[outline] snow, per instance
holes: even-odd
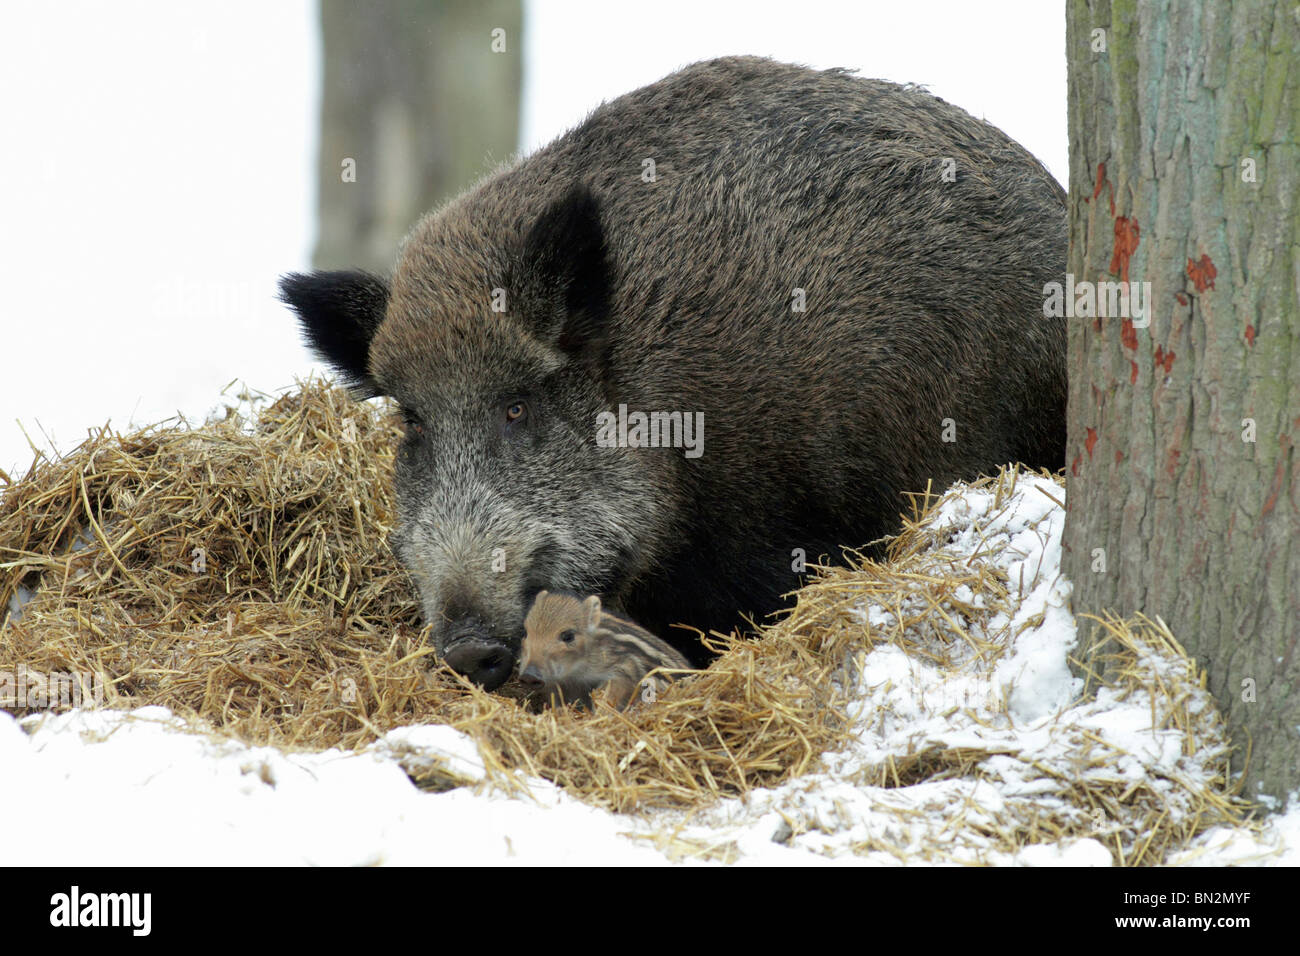
[[[420,792],[382,746],[365,753],[287,754],[193,734],[164,708],[148,707],[128,713],[83,711],[28,718],[21,723],[0,711],[0,763],[22,788],[7,787],[2,806],[24,822],[6,838],[6,863],[54,865],[303,865],[578,863],[653,864],[666,862],[660,853],[617,836],[626,827],[617,817],[585,806],[544,783],[534,783],[531,801],[462,788],[441,794]],[[476,761],[468,741],[448,728],[410,728],[389,738],[444,749],[460,770],[472,772]],[[112,826],[84,825],[88,795],[94,795],[95,820],[112,821]]]
[[[23,786],[5,788],[0,803],[7,820],[22,821],[5,841],[7,864],[301,864],[305,865],[430,864],[796,865],[964,862],[1030,866],[1109,866],[1112,851],[1097,838],[1075,837],[1008,848],[987,834],[1005,832],[1039,811],[1081,816],[1064,798],[1062,779],[1084,786],[1124,780],[1158,795],[1180,814],[1185,793],[1207,779],[1210,753],[1185,753],[1185,737],[1155,713],[1149,696],[1104,688],[1085,701],[1065,659],[1077,640],[1068,605],[1070,586],[1059,570],[1063,491],[1050,480],[1024,475],[1000,506],[985,488],[951,493],[931,519],[954,553],[1004,569],[1012,612],[970,617],[972,643],[928,646],[924,655],[879,640],[853,660],[852,743],[800,778],[703,808],[618,815],[581,803],[547,781],[520,776],[514,789],[492,785],[473,741],[446,725],[395,729],[363,752],[288,753],[217,738],[155,706],[124,712],[77,710],[15,718],[0,711],[0,766]],[[1211,828],[1165,861],[1172,865],[1300,864],[1300,799],[1260,826]],[[979,774],[878,787],[880,764],[921,752],[958,748],[984,752]],[[852,616],[875,633],[911,609],[856,607]],[[418,789],[407,774],[434,769],[465,784],[440,793]],[[1176,679],[1179,661],[1152,653],[1139,664],[1153,681]],[[958,588],[952,599],[971,608],[985,605],[969,588]],[[86,823],[85,806],[92,795],[98,819],[113,826]],[[977,650],[975,640],[1001,648],[996,660]],[[1211,707],[1208,697],[1187,702],[1192,713]]]

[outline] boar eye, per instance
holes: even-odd
[[[567,630],[560,634],[560,639],[563,643],[570,644],[575,640],[575,631],[571,630]]]
[[[506,408],[505,415],[508,424],[515,424],[522,420],[526,417],[527,409],[525,404],[519,400],[511,404]]]
[[[412,412],[405,412],[403,416],[404,423],[409,430],[418,435],[423,435],[425,430],[423,425],[417,417]]]

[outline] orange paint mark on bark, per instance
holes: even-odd
[[[1083,456],[1077,454],[1071,465],[1071,471],[1072,475],[1077,477],[1079,472],[1079,467],[1082,457]]]
[[[1117,465],[1121,463],[1124,457],[1122,451],[1117,450],[1115,453],[1115,464]]]
[[[1214,280],[1217,274],[1217,270],[1208,255],[1202,254],[1199,261],[1194,261],[1189,257],[1186,270],[1188,276],[1192,281],[1197,292],[1203,292],[1209,289],[1214,289]]]
[[[1172,350],[1165,352],[1162,346],[1157,346],[1154,356],[1154,365],[1157,369],[1162,367],[1167,375],[1170,371],[1174,362],[1175,354]]]
[[[1139,246],[1140,229],[1136,220],[1121,216],[1114,220],[1114,242],[1112,258],[1108,269],[1111,274],[1119,274],[1124,282],[1129,282],[1129,259]]]
[[[1139,373],[1139,369],[1136,361],[1130,360],[1131,367],[1130,384],[1136,384]]]
[[[1089,427],[1086,429],[1087,435],[1085,442],[1085,448],[1090,459],[1098,439],[1094,428]]]
[[[1266,501],[1261,512],[1261,517],[1268,515],[1275,505],[1279,497],[1285,470],[1285,463],[1280,461],[1278,462],[1273,479],[1270,496]]]
[[[1248,345],[1253,346],[1256,335],[1256,331],[1253,324],[1247,324],[1245,332],[1245,338]]]
[[[1126,318],[1122,320],[1121,331],[1121,340],[1123,347],[1133,350],[1137,350],[1137,336],[1131,319]]]
[[[1186,295],[1180,292],[1181,293],[1175,293],[1175,297],[1179,304],[1183,306],[1187,306],[1189,301]]]
[[[1085,197],[1084,202],[1090,202],[1098,198],[1101,193],[1104,186],[1108,188],[1109,196],[1108,196],[1110,216],[1114,217],[1115,213],[1114,188],[1106,179],[1105,172],[1105,162],[1097,164],[1094,192],[1090,197]]]

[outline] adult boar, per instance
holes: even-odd
[[[719,631],[772,610],[797,582],[791,554],[834,555],[894,530],[907,493],[975,476],[1012,460],[1057,468],[1064,462],[1064,324],[1043,317],[1043,285],[1063,278],[1067,245],[1064,192],[1038,161],[999,130],[918,89],[739,56],[700,63],[599,107],[578,127],[423,218],[402,245],[391,282],[355,271],[286,276],[281,287],[312,348],[364,394],[392,396],[408,423],[395,463],[399,521],[391,545],[414,577],[440,656],[485,687],[496,688],[512,674],[530,601],[542,588],[596,595],[704,664],[708,654],[676,622]],[[703,431],[673,435],[685,448],[611,445],[602,415],[678,412]]]

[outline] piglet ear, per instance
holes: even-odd
[[[598,627],[602,614],[602,604],[599,596],[593,595],[583,601],[584,621],[584,630],[589,633],[594,632]]]
[[[333,367],[361,398],[380,394],[380,389],[368,372],[368,356],[371,339],[384,319],[389,293],[386,281],[369,273],[357,271],[331,271],[306,274],[293,273],[281,277],[279,298],[295,312],[308,345],[319,358]]]
[[[545,209],[528,232],[524,241],[518,285],[527,322],[538,336],[553,343],[563,351],[597,361],[603,357],[611,300],[611,280],[599,203],[589,187],[578,184]]]

